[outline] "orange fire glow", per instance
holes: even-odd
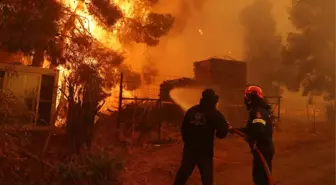
[[[146,21],[146,18],[149,13],[148,7],[142,6],[141,2],[137,1],[127,0],[115,0],[111,1],[111,5],[113,3],[118,6],[124,16],[114,25],[112,29],[107,30],[101,25],[95,19],[89,12],[86,4],[90,3],[90,0],[60,0],[63,4],[78,15],[83,18],[82,22],[77,21],[76,24],[79,29],[85,29],[97,40],[105,47],[121,52],[126,52],[119,40],[119,34],[127,30],[127,26],[123,23],[123,19],[132,18],[136,18],[142,21]],[[111,109],[115,109],[118,104],[119,88],[117,87],[111,90],[111,97],[107,98],[106,103],[103,107],[102,110]],[[64,83],[65,78],[70,74],[70,71],[62,66],[58,66],[57,68],[59,71],[59,78],[58,87],[61,87]],[[123,93],[123,97],[133,97],[133,92],[124,90]],[[56,107],[60,102],[61,94],[59,91],[57,98]]]

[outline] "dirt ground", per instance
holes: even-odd
[[[282,185],[335,185],[335,129],[334,124],[322,123],[318,123],[316,128],[318,134],[311,133],[312,124],[295,122],[288,120],[281,121],[281,131],[275,133],[276,155],[273,163],[274,169],[273,174],[276,184]],[[125,185],[158,185],[162,184],[167,185],[172,184],[176,172],[179,166],[182,148],[182,144],[179,142],[172,144],[138,149],[134,149],[127,163],[125,172],[123,176],[123,181]],[[241,138],[231,135],[223,140],[216,140],[214,161],[215,165],[215,184],[220,185],[244,185],[253,184],[251,178],[251,155],[247,146]],[[189,185],[195,185],[200,184],[200,179],[198,171],[196,169],[188,182]]]

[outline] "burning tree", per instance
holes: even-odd
[[[158,14],[150,12],[151,8],[156,1],[146,0],[131,2],[120,0],[116,0],[112,3],[107,0],[93,0],[86,2],[83,0],[64,0],[60,1],[54,0],[6,0],[1,2],[0,11],[0,49],[7,52],[12,53],[22,52],[24,55],[33,56],[33,64],[37,66],[42,66],[45,56],[52,62],[56,61],[54,55],[59,53],[54,49],[62,50],[62,45],[69,35],[69,33],[79,29],[79,27],[83,27],[95,38],[112,49],[120,49],[120,41],[124,44],[132,42],[143,43],[153,46],[158,44],[160,37],[166,35],[171,27],[174,20],[172,16],[168,14]]]
[[[33,65],[41,65],[43,61],[45,46],[56,36],[59,31],[59,22],[64,15],[63,7],[55,0],[5,0],[0,2],[0,50],[12,53],[22,52],[23,54],[33,56]]]
[[[288,43],[283,49],[283,68],[280,72],[279,78],[286,85],[289,90],[298,91],[303,87],[303,95],[307,95],[311,94],[318,95],[324,95],[326,99],[335,99],[335,1],[331,0],[326,0],[322,1],[318,0],[293,0],[293,5],[289,13],[293,24],[297,30],[297,32],[289,33],[287,41]]]
[[[125,71],[125,77],[137,81],[137,84],[124,85],[130,90],[138,88],[141,81],[140,75],[134,72],[128,67],[122,64],[123,60],[124,47],[133,43],[143,43],[149,46],[154,46],[158,44],[160,38],[168,33],[174,21],[172,15],[152,13],[150,8],[157,2],[150,0],[132,1],[116,0],[112,2],[108,0],[93,0],[89,1],[79,0],[5,0],[0,3],[0,50],[12,53],[22,52],[25,56],[32,56],[34,65],[41,66],[46,59],[51,63],[50,67],[61,69],[61,89],[63,93],[59,105],[67,107],[68,113],[66,117],[67,130],[74,138],[78,138],[75,143],[77,150],[85,143],[89,144],[91,129],[94,123],[94,117],[101,107],[105,99],[109,94],[109,90],[115,86],[118,79],[116,74]]]
[[[249,74],[248,75],[248,79],[250,83],[254,83],[259,84],[263,87],[268,94],[276,94],[280,92],[274,91],[273,82],[276,78],[275,74],[281,62],[280,52],[281,48],[281,38],[276,32],[276,24],[274,20],[271,12],[272,6],[270,2],[266,0],[255,0],[252,4],[247,6],[241,13],[241,23],[244,28],[245,56],[245,60],[247,61]]]
[[[64,66],[70,70],[69,74],[65,78],[65,83],[63,89],[63,93],[67,100],[67,107],[68,113],[66,117],[66,128],[72,141],[74,141],[74,146],[78,151],[83,144],[90,145],[90,141],[92,134],[94,119],[97,113],[104,103],[104,99],[109,95],[109,90],[115,85],[114,81],[116,80],[116,73],[113,69],[121,64],[123,58],[113,51],[111,51],[93,46],[97,43],[93,39],[85,35],[84,35],[71,38],[71,44],[66,44],[63,51],[63,56],[67,61]]]

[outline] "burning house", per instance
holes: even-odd
[[[0,63],[0,104],[1,102],[0,111],[0,123],[11,124],[22,124],[24,123],[38,125],[47,125],[51,124],[55,111],[56,103],[58,76],[58,70],[26,66],[20,63]]]

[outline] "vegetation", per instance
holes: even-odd
[[[84,183],[84,182],[93,185],[99,185],[108,183],[113,184],[120,184],[118,177],[118,173],[120,173],[123,168],[123,163],[122,159],[115,158],[111,157],[111,153],[104,151],[94,153],[92,152],[79,155],[73,156],[65,162],[61,162],[56,166],[49,172],[49,178],[43,181],[56,182],[62,184],[72,184],[74,185]]]
[[[1,0],[0,5],[0,51],[12,54],[20,54],[31,59],[32,65],[42,66],[45,60],[50,62],[50,68],[61,67],[68,72],[64,76],[64,82],[60,88],[61,94],[59,108],[65,113],[62,118],[66,123],[66,137],[61,134],[54,134],[54,130],[33,142],[30,137],[38,134],[23,130],[12,133],[0,129],[0,166],[0,184],[95,184],[118,183],[119,172],[123,167],[123,158],[113,157],[117,154],[104,146],[98,149],[93,147],[93,137],[95,128],[95,119],[111,89],[118,85],[120,71],[125,74],[125,90],[133,90],[139,88],[142,83],[150,84],[158,73],[154,63],[149,62],[145,67],[142,76],[124,64],[124,53],[96,38],[85,23],[88,19],[80,14],[86,9],[90,15],[108,34],[115,34],[120,45],[127,46],[137,43],[153,46],[159,45],[160,38],[168,34],[175,20],[170,14],[158,14],[151,11],[157,0],[142,0],[135,4],[133,15],[127,15],[118,4],[111,4],[109,0],[91,0],[88,4],[83,0],[79,0],[75,7],[69,7],[57,0]],[[281,38],[277,35],[274,21],[271,15],[271,5],[266,1],[257,0],[241,13],[241,22],[245,29],[246,59],[258,69],[265,68],[254,81],[270,89],[275,81],[286,86],[291,90],[298,91],[303,86],[303,95],[324,95],[327,100],[335,100],[335,35],[334,1],[330,0],[293,0],[294,4],[289,13],[297,32],[288,34],[287,46],[281,47]],[[184,113],[171,106],[161,107],[156,103],[140,102],[128,104],[120,112],[127,118],[142,117],[141,125],[125,124],[125,135],[130,135],[131,129],[141,133],[139,139],[156,130],[161,122],[179,122]],[[13,108],[18,106],[15,98],[12,93],[6,90],[0,90],[0,124],[6,122],[11,115],[22,113]],[[55,143],[49,144],[50,138],[55,135],[65,138],[58,147]],[[335,119],[335,104],[328,107],[328,117]],[[201,6],[203,1],[194,1],[195,6]],[[161,116],[163,109],[172,114]],[[266,68],[271,60],[274,64],[272,68]],[[25,100],[27,104],[33,104],[31,98]],[[142,12],[148,12],[145,16]]]
[[[326,100],[335,99],[335,27],[335,1],[331,0],[326,0],[322,1],[316,0],[293,0],[293,5],[289,13],[293,26],[299,31],[288,34],[287,44],[283,49],[283,68],[280,72],[280,80],[286,85],[288,89],[298,92],[301,86],[304,88],[303,95],[307,95],[311,93],[315,95],[325,95]]]
[[[29,157],[48,167],[51,175],[44,180],[48,185],[53,181],[62,184],[101,184],[105,181],[111,182],[116,181],[118,176],[117,172],[122,166],[119,160],[111,158],[111,154],[104,151],[92,151],[91,144],[95,121],[95,117],[102,106],[111,89],[117,85],[120,71],[125,72],[125,78],[133,82],[124,84],[129,91],[138,88],[141,83],[141,76],[133,71],[127,66],[123,64],[123,53],[105,45],[93,35],[85,24],[87,18],[79,14],[87,9],[96,22],[110,34],[118,30],[117,39],[123,44],[141,43],[151,46],[157,45],[161,37],[167,34],[172,26],[174,20],[172,16],[168,14],[147,13],[145,21],[140,10],[145,9],[149,10],[157,2],[145,0],[134,5],[137,11],[131,17],[122,12],[119,5],[113,4],[106,0],[93,0],[86,4],[83,0],[78,0],[75,8],[67,6],[63,1],[51,0],[6,0],[0,2],[0,50],[12,54],[21,54],[31,59],[33,66],[42,66],[45,60],[50,61],[50,68],[61,66],[69,72],[64,75],[64,82],[61,87],[62,95],[59,108],[65,113],[67,142],[63,145],[71,144],[69,159],[55,158],[56,164],[43,163],[43,156],[48,147],[52,132],[41,141],[46,141],[41,156]],[[12,179],[21,180],[23,184],[33,183],[34,179],[21,178],[25,175],[21,175]],[[1,105],[6,105],[11,103],[5,94],[1,94]],[[16,173],[29,175],[30,171],[12,171],[8,176],[13,177]],[[10,113],[1,106],[1,121]],[[19,167],[23,165],[20,161],[16,161]],[[10,181],[4,184],[12,184]],[[115,24],[120,21],[120,25]],[[17,146],[20,148],[25,146]]]

